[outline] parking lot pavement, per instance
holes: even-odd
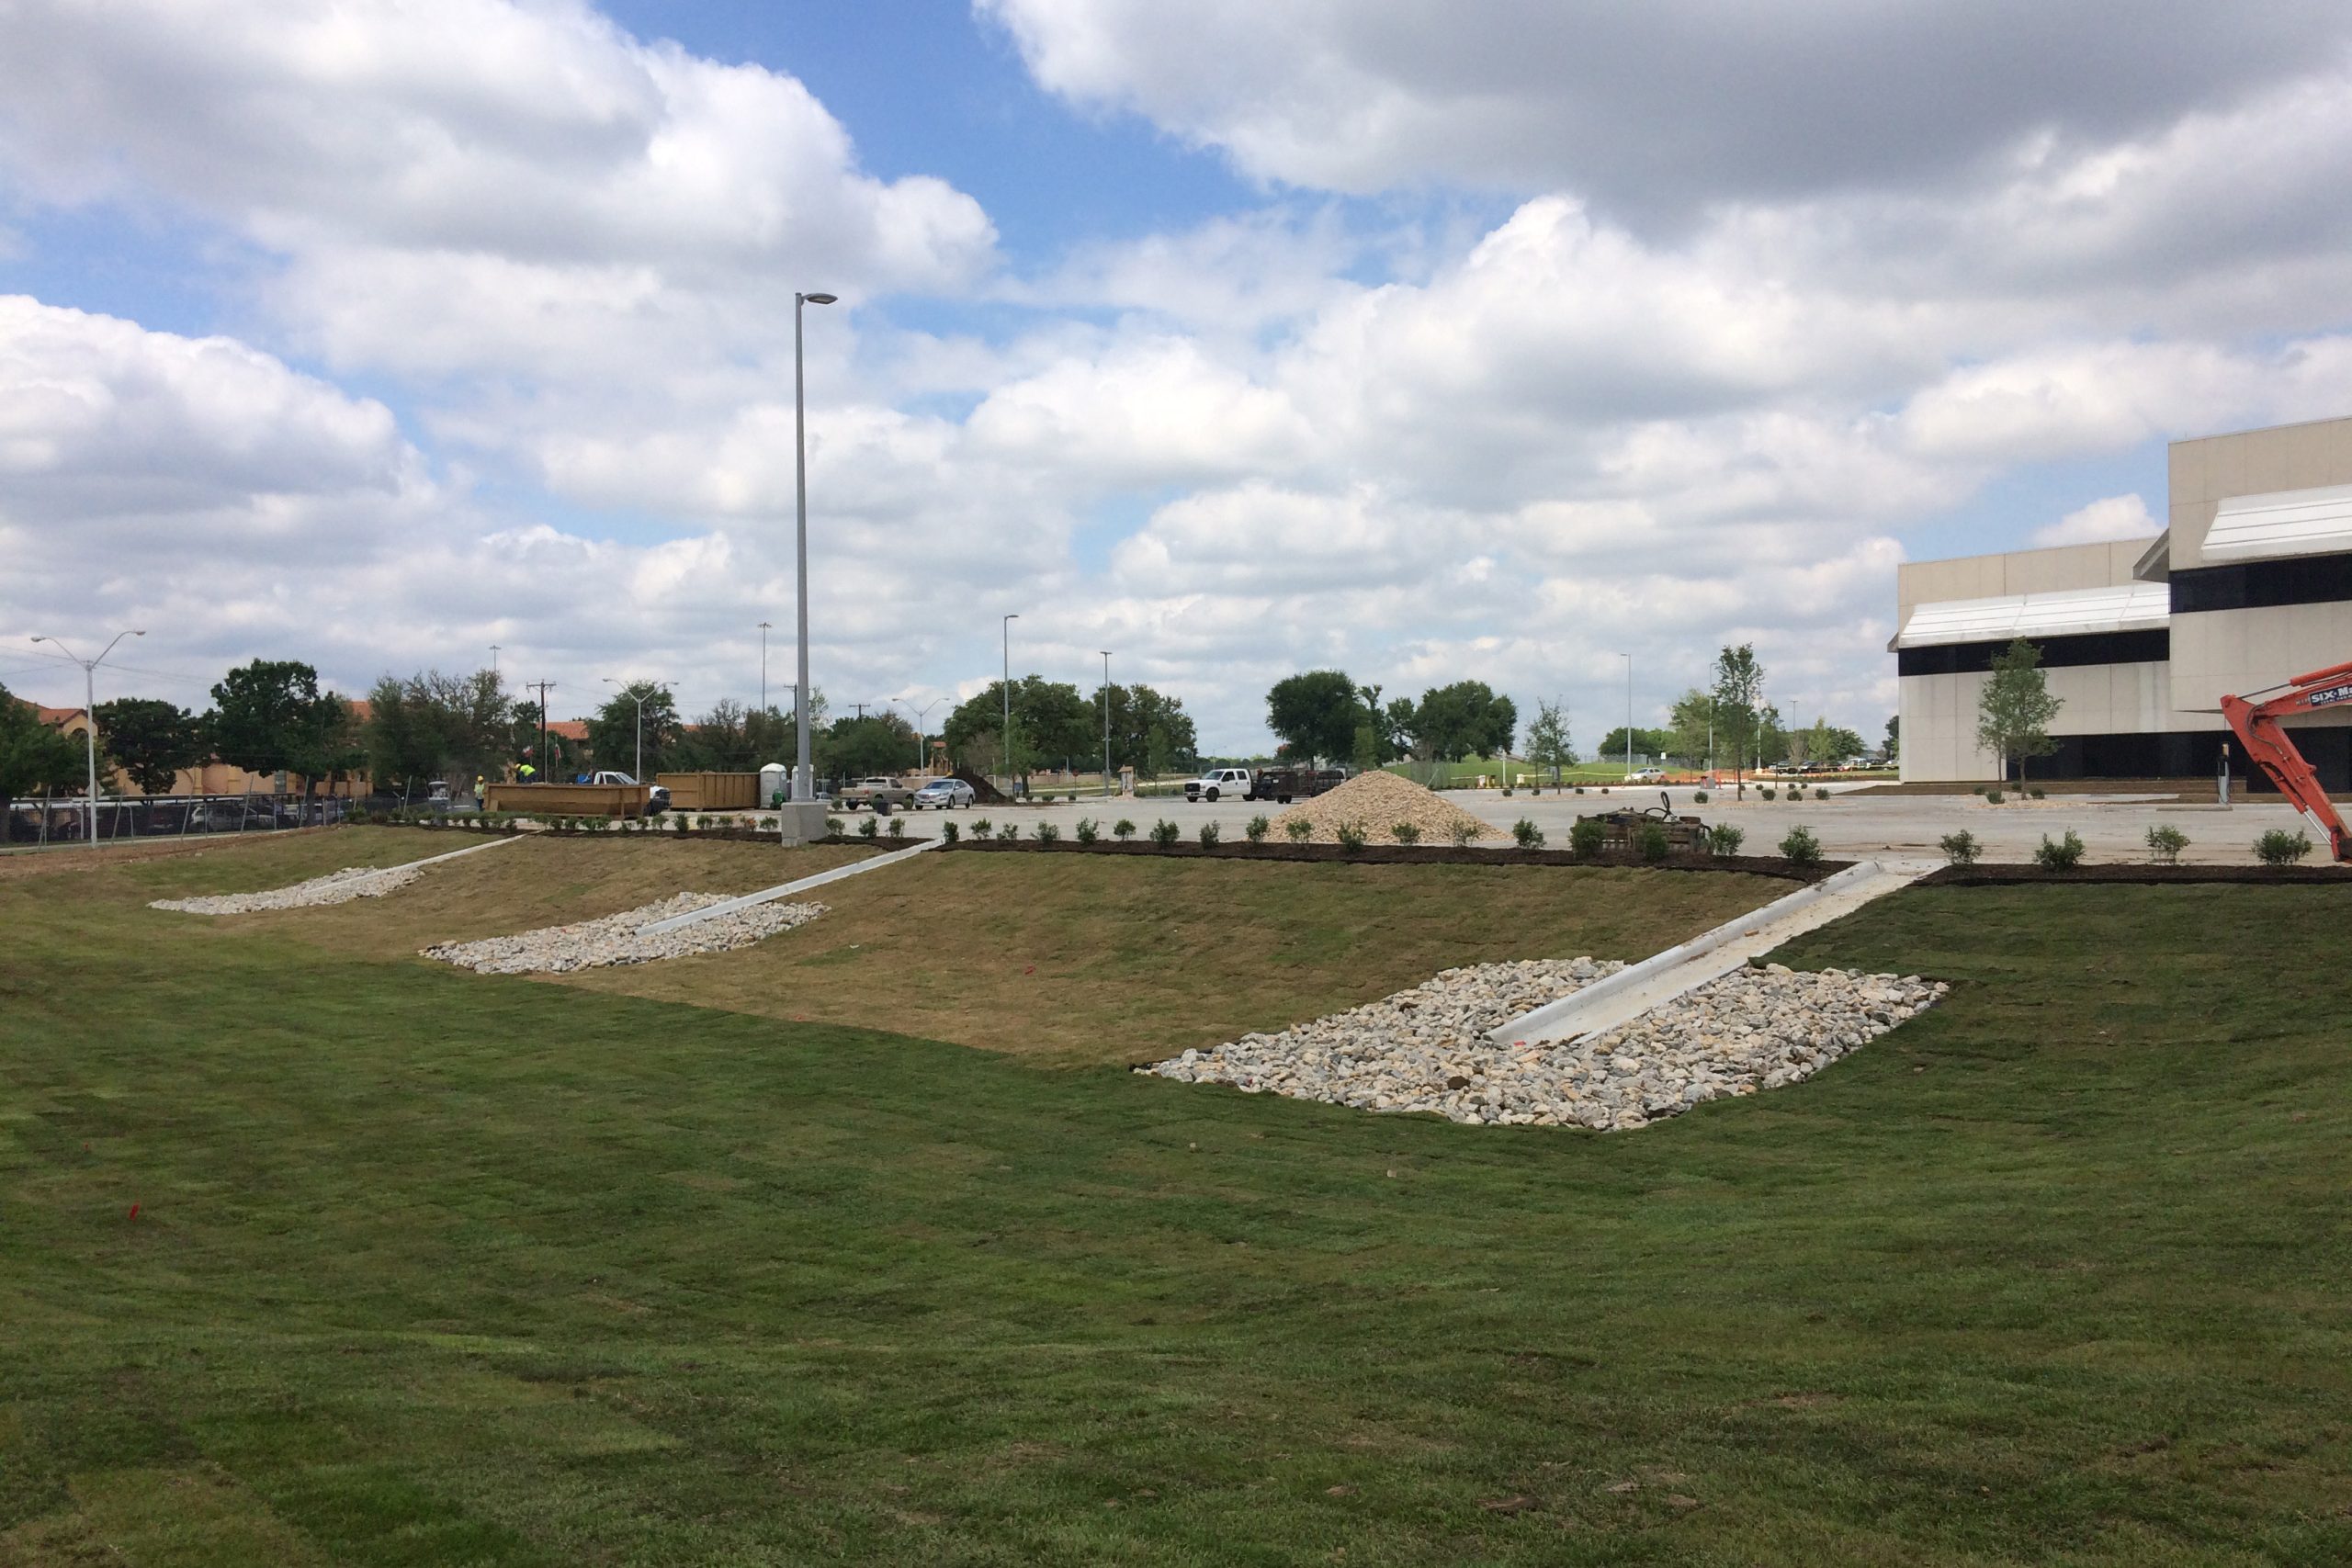
[[[1665,793],[1678,812],[1743,829],[1745,852],[1770,855],[1790,827],[1810,827],[1832,859],[1879,855],[1940,860],[1939,838],[1965,828],[1981,841],[1985,862],[2028,862],[2044,834],[2056,839],[2071,827],[2083,838],[2090,862],[2145,862],[2144,833],[2158,823],[2177,827],[2190,839],[2182,861],[2201,863],[2251,863],[2256,837],[2270,828],[2299,828],[2301,819],[2274,795],[2248,807],[2186,806],[2143,795],[2053,795],[2040,802],[2011,796],[1996,807],[1974,795],[1905,795],[1864,794],[1869,785],[1829,785],[1830,798],[1764,801],[1752,784],[1742,802],[1726,791],[1711,791],[1708,805],[1695,805],[1689,787],[1613,786],[1606,796],[1590,785],[1585,795],[1462,790],[1442,792],[1444,798],[1503,829],[1523,817],[1543,829],[1550,847],[1566,848],[1576,818],[1611,808],[1656,807]],[[1038,822],[1053,822],[1068,840],[1081,818],[1092,818],[1107,831],[1122,817],[1136,822],[1140,839],[1159,818],[1176,822],[1184,840],[1196,840],[1201,825],[1214,820],[1227,841],[1238,840],[1253,815],[1279,816],[1279,805],[1225,800],[1213,805],[1173,798],[1112,798],[1082,795],[1077,803],[904,814],[909,835],[937,836],[941,822],[952,816],[967,832],[975,818],[1018,821],[1026,839]]]

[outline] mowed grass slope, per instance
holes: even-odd
[[[1530,956],[1642,957],[1791,890],[1790,883],[1745,875],[1527,866],[1375,866],[1046,854],[940,852],[810,892],[830,912],[812,925],[735,953],[566,976],[560,984],[797,1020],[885,1029],[1015,1054],[1043,1065],[1127,1064],[1288,1024],[1388,995],[1453,964]],[[540,837],[447,863],[397,895],[315,909],[243,917],[217,925],[212,941],[294,940],[367,958],[408,958],[434,942],[485,937],[614,913],[685,890],[736,893],[778,885],[864,855],[860,849]],[[187,919],[146,911],[137,890],[154,879],[202,887],[209,877],[267,887],[343,863],[394,863],[465,844],[459,836],[362,829],[268,854],[126,871],[98,907],[119,906],[108,940],[137,941]]]
[[[1055,1073],[943,1044],[452,971],[310,942],[225,940],[204,921],[137,919],[99,878],[1,885],[0,1562],[466,1563],[678,1562],[2313,1563],[2352,1557],[2352,1318],[2345,1298],[2352,1181],[2339,890],[2294,887],[1917,889],[1807,940],[1804,957],[1936,973],[1957,982],[1947,1004],[1807,1084],[1613,1136],[1385,1118],[1101,1070]]]

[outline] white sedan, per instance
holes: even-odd
[[[911,807],[917,809],[927,807],[948,809],[972,806],[977,796],[971,785],[956,778],[941,778],[933,780],[915,792],[910,802]]]

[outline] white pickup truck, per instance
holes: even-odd
[[[1206,771],[1201,777],[1187,782],[1184,787],[1186,799],[1215,802],[1225,796],[1246,800],[1254,798],[1255,775],[1251,770],[1241,768],[1216,768]]]
[[[639,781],[627,772],[606,770],[594,773],[588,782],[599,785],[639,786]],[[657,784],[648,786],[649,797],[645,810],[649,816],[658,813],[669,807],[671,796],[667,787]]]

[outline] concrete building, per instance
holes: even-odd
[[[2054,778],[2178,778],[2213,775],[2231,739],[2218,710],[2222,694],[2248,695],[2314,669],[2352,660],[2352,417],[2173,442],[2168,452],[2168,527],[2154,537],[1903,565],[1898,570],[1896,633],[1904,780],[1989,781],[2001,777],[2000,761],[1976,745],[1977,701],[1995,656],[2021,636],[2040,648],[2052,693],[2064,703],[2051,732],[2058,751],[2030,763],[2030,773]],[[2352,791],[2352,711],[2324,711],[2295,724],[2296,741],[2330,791]],[[2230,744],[2233,773],[2245,775],[2245,761]]]

